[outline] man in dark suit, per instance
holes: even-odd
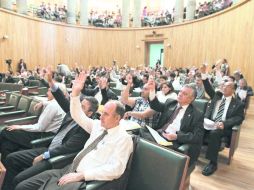
[[[150,102],[150,107],[156,111],[160,112],[161,114],[156,130],[166,139],[173,142],[173,149],[177,150],[178,147],[184,144],[190,144],[190,149],[188,153],[190,157],[190,164],[196,161],[199,155],[204,132],[203,127],[203,114],[196,109],[192,104],[192,102],[196,96],[196,91],[195,87],[188,85],[184,86],[181,90],[178,95],[177,100],[168,99],[165,103],[160,103],[155,95],[155,82],[150,80],[149,82],[150,90],[149,100]],[[147,129],[141,129],[140,133],[141,137],[145,138],[154,142],[153,138]]]
[[[221,87],[221,91],[215,92],[207,78],[206,73],[206,67],[207,66],[203,65],[200,70],[201,70],[203,82],[205,89],[207,93],[210,97],[211,101],[207,109],[205,114],[205,118],[209,119],[215,122],[214,124],[215,130],[205,130],[205,137],[208,141],[208,148],[206,154],[206,159],[210,160],[209,164],[205,166],[202,172],[203,175],[208,176],[214,173],[217,169],[217,163],[218,153],[220,149],[221,142],[221,138],[225,136],[231,138],[232,131],[232,127],[236,125],[240,125],[244,119],[244,107],[242,103],[233,96],[235,91],[235,86],[233,82],[227,82],[223,83]]]
[[[118,98],[116,94],[109,88],[109,79],[105,77],[100,77],[98,80],[98,86],[95,88],[94,89],[90,89],[84,86],[84,87],[81,92],[84,95],[89,96],[93,96],[98,100],[101,105],[105,105],[109,100],[118,100]]]
[[[52,93],[62,108],[66,113],[66,115],[59,130],[50,144],[48,148],[38,148],[16,152],[11,154],[7,158],[6,163],[6,167],[7,171],[4,183],[3,190],[10,190],[14,189],[16,185],[20,182],[24,180],[40,173],[46,170],[51,169],[51,165],[47,160],[50,158],[64,154],[79,152],[83,147],[86,141],[89,137],[89,134],[82,129],[76,122],[74,122],[70,114],[70,103],[68,99],[66,99],[61,90],[53,83],[52,78],[50,74],[48,74],[48,81],[51,88],[53,92]],[[98,109],[98,102],[95,98],[91,97],[86,97],[82,102],[82,108],[84,112],[91,118]]]

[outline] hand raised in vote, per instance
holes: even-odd
[[[87,74],[83,71],[77,76],[76,76],[75,80],[73,82],[72,91],[72,95],[74,96],[78,96],[83,88],[87,77]]]

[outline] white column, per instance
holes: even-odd
[[[27,0],[16,0],[16,2],[17,12],[21,14],[27,14]]]
[[[67,3],[67,23],[70,24],[76,24],[76,0],[68,0]]]
[[[1,6],[2,8],[12,10],[13,9],[12,6],[12,0],[1,0]]]
[[[87,26],[88,26],[88,0],[80,0],[80,25]]]
[[[130,6],[130,0],[122,0],[122,8],[121,12],[122,16],[122,27],[129,27],[129,22]]]
[[[134,0],[134,9],[133,22],[133,26],[136,27],[141,27],[141,0]]]
[[[186,10],[186,20],[193,20],[195,16],[196,6],[196,0],[188,0]]]
[[[176,23],[178,23],[183,22],[184,6],[184,0],[176,0],[175,8],[174,21]]]

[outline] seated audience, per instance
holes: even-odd
[[[150,109],[149,100],[148,102],[149,93],[148,84],[145,84],[141,92],[141,97],[129,97],[130,88],[133,86],[133,82],[132,77],[129,73],[126,77],[127,83],[127,84],[126,88],[122,91],[121,98],[122,103],[132,108],[132,111],[126,112],[125,118],[130,117],[130,121],[131,120],[137,123],[141,126],[143,126],[143,127],[147,125],[153,128],[157,125],[158,115],[155,110]]]
[[[87,141],[83,149],[74,159],[71,165],[66,166],[63,169],[51,170],[46,171],[19,183],[15,190],[24,190],[22,189],[31,190],[43,188],[46,189],[59,189],[59,185],[63,189],[68,189],[77,190],[86,189],[86,182],[93,180],[97,180],[110,181],[119,178],[123,173],[126,167],[130,155],[133,150],[133,144],[132,139],[123,128],[119,126],[119,123],[124,114],[124,107],[119,101],[110,101],[105,104],[103,112],[101,116],[101,120],[93,120],[88,118],[86,114],[82,112],[82,108],[79,99],[80,92],[83,88],[85,79],[84,73],[80,73],[82,74],[76,79],[72,89],[71,100],[71,114],[77,123],[90,134],[90,138]]]
[[[184,86],[179,93],[176,100],[169,99],[164,103],[159,102],[155,94],[155,83],[152,79],[149,83],[149,87],[150,91],[149,98],[151,109],[152,109],[161,113],[157,127],[155,129],[166,139],[173,142],[173,149],[177,150],[178,147],[184,144],[190,144],[190,149],[188,153],[190,157],[190,164],[196,161],[199,155],[204,132],[203,127],[203,114],[198,111],[191,103],[195,100],[196,94],[196,88],[192,86],[188,85]],[[151,141],[155,141],[149,131],[145,128],[140,130],[140,136]]]
[[[51,142],[48,147],[39,148],[35,148],[27,150],[19,151],[8,155],[6,161],[6,165],[7,171],[4,183],[3,190],[12,190],[16,185],[22,181],[40,173],[46,170],[51,169],[51,165],[48,161],[48,159],[61,155],[65,154],[76,153],[80,151],[83,147],[86,141],[89,137],[89,134],[82,129],[78,125],[72,118],[70,112],[70,104],[68,99],[64,95],[57,84],[52,80],[52,74],[49,68],[47,74],[47,79],[53,95],[58,103],[61,107],[66,113],[66,114],[61,124],[60,128]],[[93,97],[86,97],[81,101],[82,106],[82,110],[88,117],[93,118],[98,108],[98,101]]]
[[[20,149],[25,149],[32,148],[30,142],[33,140],[45,137],[55,135],[58,130],[61,124],[65,114],[61,107],[60,107],[49,89],[47,93],[48,101],[44,102],[44,107],[43,111],[40,116],[37,123],[33,124],[23,125],[13,125],[9,126],[2,130],[0,135],[1,155],[1,162],[5,163],[7,155]],[[34,109],[39,109],[43,104],[43,103],[37,103]],[[64,93],[66,93],[65,86],[59,84],[59,86]]]

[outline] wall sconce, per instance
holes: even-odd
[[[138,45],[136,45],[136,49],[140,49],[140,46]]]
[[[5,40],[9,39],[9,36],[7,35],[3,35],[2,39]]]
[[[166,47],[171,48],[172,47],[171,44],[168,43],[166,46]]]

